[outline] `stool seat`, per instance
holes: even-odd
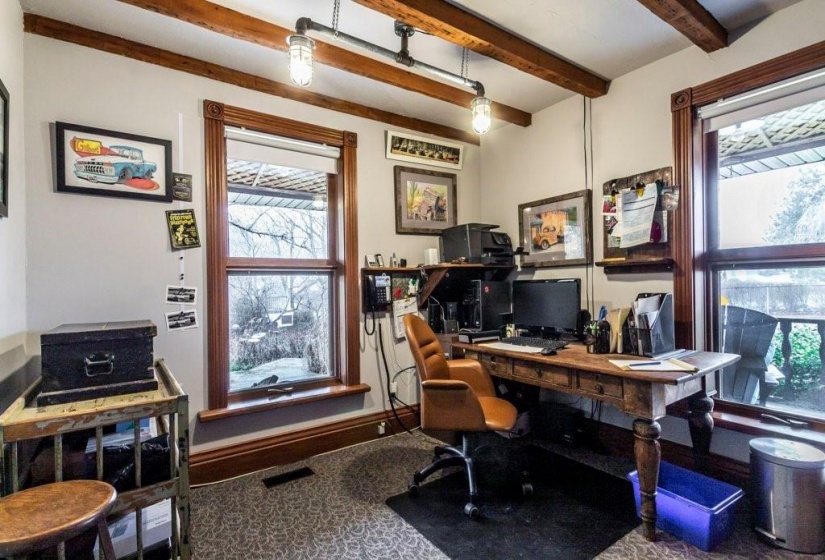
[[[73,480],[38,486],[15,493],[0,499],[0,556],[13,556],[27,554],[50,547],[74,537],[91,528],[97,526],[103,549],[107,558],[115,559],[105,518],[113,506],[117,496],[116,490],[109,484],[94,480]]]

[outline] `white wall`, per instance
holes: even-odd
[[[208,342],[205,328],[167,334],[162,314],[172,309],[162,303],[165,285],[178,283],[179,257],[184,256],[186,284],[205,289],[205,252],[203,248],[171,253],[163,213],[180,203],[165,204],[54,192],[52,133],[49,128],[59,121],[173,140],[173,171],[193,174],[194,206],[202,234],[205,226],[202,100],[209,99],[358,134],[359,268],[366,253],[396,254],[413,265],[423,261],[424,248],[435,246],[436,237],[395,235],[393,165],[401,163],[384,158],[384,135],[388,125],[293,102],[101,52],[29,34],[25,39],[26,62],[28,203],[31,210],[28,237],[29,275],[28,326],[34,351],[38,351],[38,335],[62,323],[149,318],[159,326],[154,353],[165,360],[190,397],[194,451],[203,450],[235,442],[379,411],[385,406],[375,340],[362,334],[361,380],[372,387],[370,394],[202,424],[193,415],[206,407],[206,355]],[[477,146],[466,146],[466,163],[458,178],[459,221],[473,220],[480,212]],[[388,362],[393,370],[413,364],[405,343],[392,345],[389,323],[384,319],[385,346],[389,348]],[[400,380],[400,397],[409,396],[410,377]],[[205,304],[197,309],[202,325],[206,322]]]
[[[9,167],[9,218],[0,218],[0,379],[18,366],[26,331],[26,205],[25,196],[26,174],[23,144],[24,130],[24,44],[21,7],[14,1],[0,2],[0,78],[10,94]],[[17,356],[11,364],[6,358],[12,355]]]
[[[612,81],[607,95],[592,101],[594,217],[594,257],[597,262],[603,255],[603,233],[600,209],[602,186],[608,180],[673,165],[670,97],[673,93],[823,40],[825,24],[825,1],[806,0],[770,16],[734,40],[728,48],[709,54],[694,46]],[[493,132],[482,141],[482,220],[501,224],[514,238],[518,237],[517,204],[584,189],[585,171],[582,97],[576,96],[534,115],[532,127],[524,129],[511,125]],[[609,308],[625,306],[640,292],[672,291],[672,274],[632,274],[606,276],[601,268],[593,267],[595,306],[605,305]],[[743,460],[747,459],[748,448],[743,435],[720,432],[714,439],[713,451]],[[689,443],[684,422],[666,417],[663,421],[663,437]],[[536,277],[585,276],[584,268],[538,269]],[[630,428],[632,419],[608,410],[607,421]]]

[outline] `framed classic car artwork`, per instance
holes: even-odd
[[[518,205],[520,238],[519,243],[524,250],[522,267],[553,267],[586,265],[592,262],[591,221],[591,193],[588,189]]]
[[[172,166],[171,141],[125,133],[111,131],[79,125],[56,122],[56,191],[63,192],[146,200],[169,203],[172,199]]]

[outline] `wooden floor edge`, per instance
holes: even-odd
[[[258,439],[231,446],[205,451],[192,453],[190,459],[190,480],[192,486],[217,482],[271,467],[303,460],[316,455],[403,432],[404,428],[390,411],[383,411],[330,424]],[[406,428],[412,429],[420,424],[418,407],[397,408],[399,418]],[[378,425],[382,422],[387,422],[385,435],[379,435]]]

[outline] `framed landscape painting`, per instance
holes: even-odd
[[[60,122],[56,122],[56,191],[62,192],[147,200],[161,202],[170,202],[172,198],[172,164],[171,141]]]
[[[421,169],[395,166],[396,233],[403,234],[439,235],[443,229],[456,225],[457,219],[456,194],[456,175]]]
[[[591,193],[588,189],[518,205],[520,242],[525,252],[521,266],[534,267],[580,266],[592,262],[592,246]]]

